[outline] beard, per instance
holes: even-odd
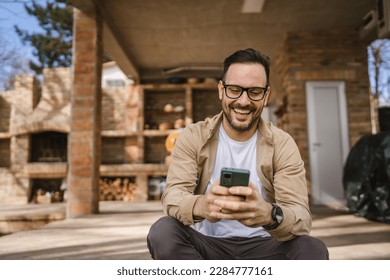
[[[261,109],[260,112],[255,112],[256,109],[250,106],[243,107],[237,106],[227,107],[229,106],[223,106],[223,113],[227,120],[229,125],[235,130],[240,132],[244,132],[249,130],[253,128],[258,123],[261,113]],[[238,120],[233,118],[231,112],[235,109],[249,110],[251,111],[250,116],[251,114],[249,121],[241,122]]]

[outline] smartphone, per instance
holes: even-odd
[[[220,185],[227,187],[236,186],[248,186],[249,184],[250,171],[245,169],[233,168],[226,168],[226,167],[221,169],[221,172]]]

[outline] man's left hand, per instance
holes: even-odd
[[[261,196],[256,186],[255,187],[251,182],[248,187],[238,186],[240,187],[230,187],[228,192],[232,195],[238,196],[245,197],[244,201],[215,200],[215,204],[219,206],[221,210],[220,212],[213,213],[214,218],[220,219],[233,220],[237,220],[241,223],[249,227],[259,227],[263,225],[268,224],[272,222],[271,213],[272,209],[272,205],[264,200]]]

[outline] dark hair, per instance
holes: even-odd
[[[271,59],[267,56],[253,49],[249,48],[244,50],[239,50],[234,53],[228,57],[224,60],[224,67],[222,79],[224,80],[227,72],[230,66],[231,65],[235,63],[252,63],[259,64],[263,65],[263,66],[265,70],[267,81],[267,87],[269,84],[270,60]]]

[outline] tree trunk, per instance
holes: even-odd
[[[378,107],[378,95],[376,94],[372,94],[370,91],[370,112],[371,118],[372,134],[377,134],[379,131],[379,126]]]

